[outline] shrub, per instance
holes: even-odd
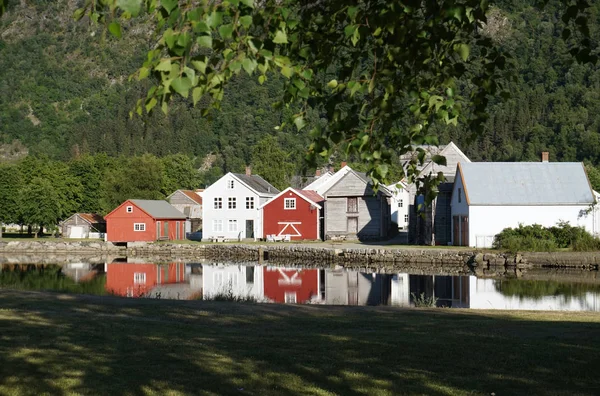
[[[503,249],[511,252],[522,251],[553,251],[560,248],[570,248],[575,251],[587,251],[600,250],[600,240],[589,233],[582,227],[572,226],[567,222],[559,221],[556,226],[547,228],[537,224],[525,226],[521,224],[516,228],[507,228],[495,236],[493,247],[497,249]]]
[[[413,293],[411,293],[415,307],[436,307],[437,305],[437,298],[433,296],[431,297],[426,297],[424,293],[422,293],[418,296]]]

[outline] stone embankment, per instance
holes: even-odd
[[[400,269],[414,272],[456,274],[475,273],[479,275],[490,275],[509,272],[514,272],[517,276],[524,271],[534,268],[568,268],[588,270],[597,270],[600,262],[600,253],[557,252],[553,253],[525,253],[521,254],[480,252],[472,250],[440,249],[409,247],[369,246],[352,247],[341,244],[332,246],[291,244],[208,244],[138,243],[127,246],[116,246],[111,243],[98,242],[31,241],[0,241],[0,264],[13,262],[54,263],[82,261],[95,262],[108,262],[121,257],[145,259],[149,262],[205,259],[217,261],[243,261],[250,262],[259,261],[281,265],[311,267],[340,266],[365,269],[380,272],[393,272]]]

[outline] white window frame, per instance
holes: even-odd
[[[407,214],[405,214],[404,217],[404,222],[407,223],[408,223],[409,219],[409,215]]]
[[[234,181],[235,180],[228,180],[227,183],[227,189],[234,189],[235,184]]]
[[[284,210],[295,210],[296,208],[296,198],[285,198],[284,201]]]
[[[398,202],[398,207],[401,208],[403,207],[403,199],[400,199]]]
[[[461,203],[462,201],[462,189],[460,188],[458,188],[458,203]]]
[[[254,197],[246,197],[246,209],[255,209],[254,201]]]
[[[296,304],[297,302],[297,292],[292,292],[286,291],[284,295],[284,300],[286,304]]]
[[[232,210],[237,209],[237,198],[235,197],[228,197],[228,209]]]
[[[215,197],[214,200],[213,208],[217,210],[218,210],[222,209],[223,205],[223,201],[222,197]]]
[[[144,223],[134,223],[134,231],[137,232],[142,232],[146,231],[146,224]]]
[[[146,273],[141,272],[139,273],[135,272],[137,273],[134,273],[134,284],[146,284]]]
[[[223,232],[223,220],[221,219],[213,219],[213,231],[216,232]]]
[[[133,213],[133,206],[126,206],[126,213]]]
[[[237,223],[237,219],[231,219],[229,220],[228,221],[228,232],[237,232],[238,230]]]

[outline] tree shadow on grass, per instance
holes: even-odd
[[[436,395],[459,394],[594,394],[600,386],[600,381],[591,368],[600,366],[600,324],[597,318],[589,315],[564,316],[542,313],[543,321],[532,315],[494,314],[455,310],[404,310],[390,308],[295,306],[120,299],[112,297],[75,296],[46,293],[0,291],[0,394],[181,394],[223,394],[280,395],[331,394],[357,395],[372,394],[421,394]]]

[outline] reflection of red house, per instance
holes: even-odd
[[[319,270],[315,269],[295,269],[272,267],[263,267],[264,285],[264,296],[270,300],[281,303],[304,303],[310,300],[319,293]]]
[[[290,236],[292,240],[315,240],[320,239],[320,217],[323,199],[321,196],[314,191],[306,190],[297,190],[290,187],[279,194],[259,208],[263,213],[263,235]]]
[[[180,283],[185,282],[185,263],[172,263],[164,265],[150,264],[118,263],[111,263],[106,265],[106,283],[105,287],[108,292],[115,295],[131,297],[139,297],[144,295],[157,285]]]
[[[106,240],[112,242],[131,242],[165,240],[180,240],[185,239],[185,226],[186,216],[166,201],[156,200],[144,200],[130,199],[123,203],[107,215],[105,216],[106,222]]]

